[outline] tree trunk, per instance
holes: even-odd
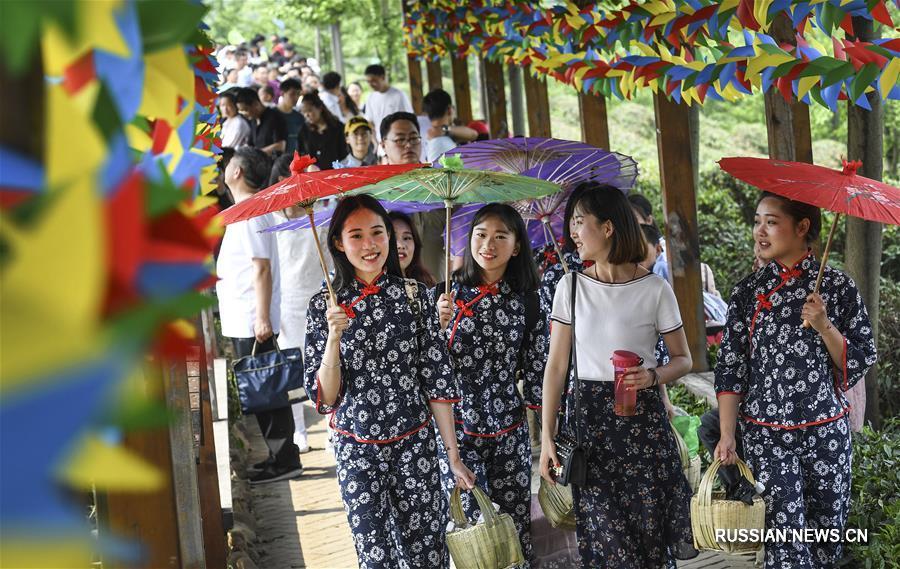
[[[330,26],[331,38],[332,64],[332,69],[340,75],[346,80],[342,51],[342,43],[340,25],[339,23],[332,23]]]
[[[848,216],[845,252],[847,270],[856,282],[869,314],[873,333],[877,339],[879,327],[879,302],[880,268],[882,252],[882,224]],[[872,110],[868,111],[848,101],[848,159],[853,160],[862,160],[863,164],[859,171],[860,175],[880,181],[883,173],[883,110],[881,101],[877,93],[868,93],[867,97]],[[877,429],[881,423],[877,370],[874,365],[865,377],[866,407],[865,419]],[[860,17],[853,17],[853,26],[857,40],[870,41],[874,38],[872,22]]]
[[[322,43],[321,30],[318,24],[315,28],[315,58],[319,64],[320,68],[324,67],[324,63],[322,59]]]
[[[510,102],[512,118],[512,131],[515,136],[524,136],[526,132],[523,92],[522,69],[516,65],[509,65],[507,74],[510,88]]]

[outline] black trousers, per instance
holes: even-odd
[[[720,419],[718,409],[713,409],[701,415],[701,424],[697,431],[700,441],[706,448],[711,456],[713,455],[720,438]],[[732,488],[741,480],[741,476],[737,466],[721,466],[717,473],[721,480],[724,484],[726,489]],[[738,424],[735,434],[737,456],[743,460],[743,449],[741,432]]]
[[[274,468],[292,468],[300,465],[299,450],[293,441],[295,425],[290,405],[279,409],[256,413],[256,418],[269,451],[269,459],[274,461]],[[255,338],[231,338],[236,359],[252,354]],[[257,346],[257,353],[275,350],[275,335]]]

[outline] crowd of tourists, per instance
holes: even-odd
[[[486,204],[472,218],[461,263],[442,281],[427,270],[417,221],[365,195],[340,199],[321,238],[328,255],[336,304],[328,300],[311,231],[262,231],[303,213],[289,209],[228,225],[218,259],[218,296],[223,335],[232,339],[236,356],[282,347],[304,346],[305,389],[315,410],[329,415],[340,490],[361,568],[446,568],[447,491],[478,485],[514,522],[527,567],[533,554],[530,531],[532,442],[526,409],[539,413],[540,475],[552,485],[558,463],[556,432],[581,430],[588,451],[586,482],[573,488],[579,554],[583,567],[661,568],[693,555],[688,486],[669,421],[671,409],[664,387],[688,373],[693,365],[677,300],[665,274],[665,255],[650,201],[613,187],[584,182],[575,188],[565,210],[563,257],[548,264],[542,252],[533,251],[521,215],[508,204]],[[747,273],[725,301],[716,381],[720,415],[714,456],[729,465],[742,457],[761,484],[768,527],[844,528],[849,510],[851,449],[845,393],[875,362],[875,346],[866,310],[852,279],[836,269],[826,268],[820,293],[812,293],[820,263],[810,250],[822,227],[818,209],[764,193],[757,203],[753,235],[757,249],[747,253]],[[277,38],[265,56],[262,40],[245,48],[221,49],[223,145],[232,147],[222,180],[237,203],[286,176],[292,148],[315,157],[319,168],[429,162],[454,145],[478,139],[478,128],[454,124],[450,97],[432,90],[424,101],[428,117],[416,117],[405,94],[391,87],[383,67],[371,64],[364,73],[371,92],[364,101],[332,71],[319,78],[314,62],[298,55],[284,38]],[[270,452],[250,481],[256,484],[300,476],[300,455],[307,443],[296,431],[303,418],[295,406],[256,415]],[[840,543],[766,543],[766,568],[832,568],[841,556]],[[625,369],[625,385],[637,395],[633,416],[616,415],[612,353],[630,350],[643,362]],[[463,502],[470,518],[478,518],[474,498]],[[719,297],[710,272],[704,292]],[[577,384],[581,412],[571,412]],[[577,368],[579,382],[573,385],[570,368]]]

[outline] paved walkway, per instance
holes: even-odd
[[[326,438],[325,417],[318,415],[307,404],[306,415],[311,452],[301,455],[305,471],[300,479],[252,487],[255,511],[258,523],[260,566],[269,569],[357,569],[356,558],[344,510],[340,499],[333,457],[324,450]],[[695,559],[678,564],[679,568],[706,569],[750,569],[754,567],[752,557],[723,555],[705,552]],[[251,418],[247,424],[252,447],[251,460],[255,462],[265,459],[265,446],[255,422]]]

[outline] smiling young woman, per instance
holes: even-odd
[[[802,528],[843,529],[848,516],[852,461],[848,415],[849,405],[844,393],[861,380],[876,360],[875,344],[866,309],[854,282],[842,272],[826,266],[819,294],[812,294],[820,265],[809,248],[821,231],[821,217],[818,208],[764,193],[758,202],[753,231],[755,253],[763,266],[734,286],[715,374],[721,436],[714,455],[728,465],[736,460],[736,427],[740,424],[745,460],[764,489],[767,528]],[[786,542],[766,545],[766,568],[833,567],[841,558],[841,544]],[[802,327],[805,319],[812,328]]]
[[[539,409],[541,400],[540,390],[547,333],[545,318],[540,316],[537,294],[538,279],[524,222],[516,209],[504,204],[489,204],[476,212],[471,225],[462,267],[452,274],[451,295],[441,294],[438,305],[442,327],[446,329],[452,363],[461,391],[461,401],[455,405],[461,457],[476,473],[478,484],[501,509],[512,517],[518,531],[525,559],[531,556],[530,517],[531,446],[525,408]],[[475,501],[467,496],[464,504],[471,519],[477,518]],[[520,371],[524,377],[524,399],[516,384]],[[443,283],[434,288],[435,294],[444,290]],[[446,477],[445,487],[452,485],[452,479]]]
[[[581,414],[569,417],[565,429],[577,425],[589,450],[586,485],[573,488],[579,552],[583,566],[617,568],[674,567],[674,559],[694,557],[689,518],[690,488],[682,472],[677,448],[658,385],[676,380],[690,370],[692,365],[675,296],[669,284],[639,266],[646,254],[646,244],[630,204],[620,190],[606,185],[587,188],[578,196],[573,208],[571,236],[580,258],[595,263],[584,271],[563,276],[557,287],[553,301],[549,356],[544,374],[542,451],[540,461],[541,476],[553,484],[552,467],[559,465],[554,439],[557,429],[557,410],[564,390],[572,346],[572,323],[574,317],[580,385]],[[629,350],[649,364],[627,368],[624,384],[636,392],[635,415],[621,418],[614,413],[614,370],[610,358],[615,350]],[[656,344],[661,334],[669,351],[669,363],[656,366]],[[574,308],[576,319],[572,314],[572,279],[576,279]]]
[[[424,285],[403,280],[391,220],[379,202],[368,195],[343,198],[334,212],[328,234],[328,247],[335,264],[334,288],[339,305],[331,307],[325,290],[312,297],[307,314],[305,387],[318,412],[331,415],[330,423],[337,434],[335,454],[341,491],[361,568],[446,567],[447,559],[444,536],[448,510],[440,479],[432,416],[450,456],[449,467],[456,483],[469,489],[475,480],[458,456],[451,403],[460,400],[434,307]]]

